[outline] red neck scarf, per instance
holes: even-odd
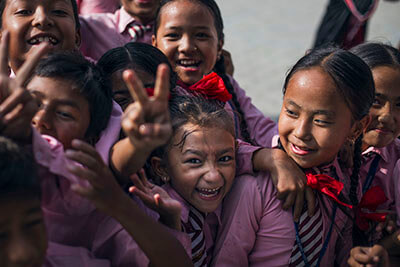
[[[310,172],[306,172],[307,181],[307,185],[313,189],[317,190],[324,194],[328,196],[336,202],[341,205],[345,206],[349,208],[352,208],[352,206],[341,201],[338,198],[344,186],[343,183],[327,175],[323,174],[313,174]]]
[[[178,85],[187,90],[193,91],[196,93],[203,95],[208,99],[216,99],[221,101],[226,102],[232,99],[232,95],[227,90],[222,78],[214,72],[213,72],[205,76],[196,83],[192,85],[188,85],[179,80],[177,83]]]
[[[380,213],[375,212],[378,206],[384,203],[388,200],[382,188],[378,186],[374,186],[369,189],[363,196],[357,208],[356,215],[357,213],[356,222],[357,226],[363,231],[367,231],[369,228],[369,221],[384,222],[388,213]]]

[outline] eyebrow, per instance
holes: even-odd
[[[293,101],[289,99],[287,102],[287,104],[292,105],[298,108],[301,108],[301,106],[300,106],[296,103]]]
[[[313,111],[313,114],[316,115],[324,115],[332,117],[334,117],[336,113],[332,111],[324,110],[317,110]],[[300,106],[293,101],[292,100],[288,100],[287,103],[294,106],[298,108],[301,108],[301,106]]]
[[[203,153],[197,150],[192,149],[188,149],[186,150],[182,153],[183,155],[192,153],[193,154],[197,154],[195,155],[202,156],[203,154]]]
[[[220,151],[217,152],[217,155],[221,155],[226,153],[231,152],[231,153],[235,151],[234,150],[233,148],[228,148],[224,149]]]

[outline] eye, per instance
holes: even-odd
[[[187,160],[186,159],[185,163],[193,164],[197,164],[196,165],[201,163],[201,161],[199,159],[195,158],[191,158]]]
[[[233,160],[233,157],[231,156],[226,155],[226,156],[221,157],[219,160],[219,161],[224,162],[229,162]]]
[[[297,118],[297,113],[287,108],[286,107],[285,112],[288,116],[293,118]]]
[[[68,14],[66,11],[58,9],[54,10],[53,9],[52,13],[59,16],[67,16]]]
[[[179,34],[174,32],[170,32],[170,33],[165,34],[165,37],[171,40],[174,40],[179,39],[180,35]]]
[[[56,111],[57,116],[62,119],[65,120],[72,120],[75,118],[70,113],[62,111]]]
[[[196,37],[201,38],[208,38],[209,36],[209,34],[204,32],[200,32],[196,34]]]
[[[31,15],[32,13],[32,11],[27,9],[20,9],[16,11],[15,14],[18,15]]]
[[[373,102],[373,106],[376,107],[380,107],[382,105],[381,101],[377,98],[375,98]]]
[[[332,122],[320,119],[315,119],[314,122],[318,125],[323,126],[327,126],[334,123],[332,123]]]

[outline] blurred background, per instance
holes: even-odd
[[[282,99],[282,86],[286,72],[307,50],[312,47],[317,29],[325,12],[329,0],[304,0],[300,1],[288,0],[251,0],[247,1],[239,0],[217,0],[223,16],[225,25],[225,49],[231,53],[235,68],[234,77],[251,98],[254,104],[267,115],[276,119],[279,113]],[[379,1],[377,9],[369,21],[367,39],[376,41],[389,42],[398,48],[400,40],[400,2]]]

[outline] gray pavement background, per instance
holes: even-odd
[[[282,86],[286,72],[305,52],[312,45],[315,32],[324,13],[328,0],[216,0],[221,10],[225,25],[225,48],[231,52],[235,68],[234,77],[252,99],[254,104],[267,115],[274,118],[278,116],[280,110],[282,95]],[[377,9],[369,24],[368,39],[391,43],[398,47],[400,40],[400,1],[392,3],[381,0]]]

